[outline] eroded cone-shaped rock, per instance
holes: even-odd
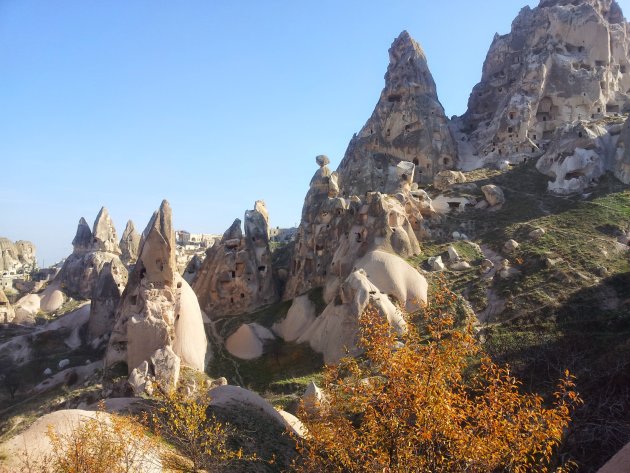
[[[119,287],[119,283],[113,273],[112,262],[105,264],[99,275],[95,289],[91,299],[90,316],[88,324],[88,336],[91,341],[104,335],[109,336],[114,326],[116,309],[118,305],[123,288]]]
[[[271,266],[271,252],[269,247],[268,214],[263,201],[257,201],[253,210],[248,210],[245,214],[245,235],[241,229],[241,222],[238,218],[224,234],[220,242],[208,249],[205,259],[197,274],[192,286],[199,299],[202,308],[209,317],[240,314],[252,311],[261,306],[275,302],[278,298]]]
[[[144,232],[136,265],[130,275],[129,281],[116,311],[116,320],[109,343],[105,360],[106,366],[110,367],[120,362],[126,364],[129,373],[144,362],[148,362],[150,374],[157,377],[156,367],[152,358],[157,350],[170,347],[184,365],[203,371],[207,344],[200,308],[192,289],[175,270],[175,236],[172,226],[172,214],[170,206],[167,201],[163,201],[158,211],[154,213]]]
[[[466,170],[507,159],[513,162],[520,162],[540,155],[553,137],[553,132],[561,125],[579,120],[595,120],[629,110],[630,102],[630,64],[629,59],[630,39],[625,21],[618,5],[614,0],[541,1],[537,8],[524,7],[513,22],[510,34],[495,36],[484,64],[481,82],[475,86],[469,100],[467,113],[454,126],[461,166]]]
[[[120,255],[121,252],[118,243],[115,227],[107,209],[103,206],[95,220],[92,233],[93,241],[93,245],[92,249],[95,251],[103,251]]]
[[[92,232],[86,220],[82,217],[80,218],[75,236],[72,242],[73,248],[75,253],[82,251],[88,251],[92,249]]]
[[[138,253],[141,237],[136,231],[133,222],[129,219],[122,236],[119,245],[121,252],[121,261],[126,265],[135,264],[138,256]]]
[[[5,294],[3,290],[0,288],[0,323],[10,323],[14,319],[15,313],[13,308]]]
[[[314,350],[323,354],[324,362],[328,364],[337,362],[341,357],[358,355],[361,351],[357,344],[359,335],[359,318],[369,306],[373,307],[381,317],[385,318],[395,331],[402,334],[406,329],[406,325],[401,313],[385,294],[382,294],[376,286],[370,282],[364,270],[357,270],[347,277],[339,289],[335,300],[328,304],[323,313],[317,318],[297,341],[299,343],[308,342]]]
[[[398,186],[398,178],[395,171],[397,164],[402,161],[413,163],[417,168],[414,178],[416,182],[431,182],[435,173],[456,166],[456,149],[443,108],[438,99],[435,84],[428,67],[425,55],[419,44],[404,30],[393,43],[389,51],[390,62],[385,77],[385,85],[373,114],[358,134],[354,136],[338,169],[340,176],[342,195],[363,195],[369,191],[391,192]]]
[[[106,263],[111,263],[111,271],[116,280],[116,285],[122,287],[127,283],[128,272],[125,266],[119,258],[120,250],[118,246],[115,228],[107,210],[103,207],[96,218],[93,231],[89,227],[84,218],[80,219],[73,242],[73,252],[66,260],[62,268],[57,275],[54,280],[59,286],[61,290],[72,297],[80,299],[91,299],[100,274]]]

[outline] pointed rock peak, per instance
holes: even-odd
[[[224,233],[222,238],[222,242],[225,242],[229,240],[237,239],[241,239],[243,235],[241,227],[241,220],[237,218],[229,228]]]
[[[254,209],[245,212],[245,221],[244,225],[245,229],[245,235],[247,236],[248,242],[251,241],[257,245],[267,245],[269,238],[269,216],[264,201],[259,200],[255,202]]]
[[[132,220],[128,220],[125,229],[123,233],[123,237],[128,236],[134,233],[136,233],[137,235],[134,224]]]
[[[121,251],[121,259],[125,265],[133,264],[137,260],[138,252],[140,245],[140,236],[136,231],[133,223],[130,219],[127,223],[119,244]]]
[[[85,219],[82,217],[80,218],[75,236],[72,242],[73,247],[75,251],[85,251],[89,249],[92,243],[92,232],[88,224]]]
[[[4,292],[1,288],[0,291],[0,303],[7,305],[9,304],[9,301]]]
[[[99,251],[103,251],[120,254],[120,249],[118,245],[118,240],[115,228],[112,220],[107,209],[102,207],[95,220],[92,233],[93,233],[93,242],[94,250]]]
[[[412,89],[414,95],[425,94],[436,96],[436,89],[434,81],[428,67],[426,56],[421,46],[411,37],[407,31],[403,31],[394,41],[389,50],[389,56],[390,62],[385,77],[386,84],[385,89],[389,94],[394,93],[402,93],[403,89],[406,90]],[[388,100],[395,102],[399,100],[397,96],[388,95]]]
[[[175,235],[172,224],[172,211],[169,203],[163,199],[161,206],[153,215],[149,223],[143,233],[143,239],[140,251],[140,255],[139,259],[143,264],[135,266],[142,272],[142,277],[146,277],[149,282],[154,283],[172,284],[174,279],[175,269]]]

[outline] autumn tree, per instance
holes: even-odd
[[[174,391],[168,394],[159,392],[157,396],[158,405],[152,416],[153,427],[157,434],[177,448],[179,454],[167,453],[162,455],[162,460],[166,466],[177,471],[189,471],[208,470],[212,471],[238,461],[256,461],[255,455],[245,455],[241,449],[234,449],[229,444],[230,435],[235,434],[229,425],[222,423],[213,415],[208,412],[211,397],[206,393],[198,393],[188,396],[179,391]]]
[[[327,400],[316,409],[301,409],[300,416],[310,433],[299,444],[300,459],[293,466],[298,472],[539,472],[568,471],[571,465],[554,466],[554,454],[569,423],[572,409],[580,400],[574,389],[573,377],[567,372],[559,382],[553,399],[547,405],[540,396],[522,392],[521,384],[511,375],[508,367],[498,366],[485,356],[474,336],[472,322],[456,323],[456,296],[442,284],[433,300],[415,320],[409,320],[409,329],[403,337],[397,337],[375,310],[368,309],[360,318],[360,344],[365,352],[362,357],[342,359],[337,365],[326,367],[323,385]]]

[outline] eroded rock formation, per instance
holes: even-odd
[[[397,187],[399,179],[395,172],[396,165],[401,161],[416,165],[415,182],[430,183],[437,172],[456,166],[456,149],[443,108],[438,99],[434,80],[429,70],[424,52],[420,45],[404,30],[393,43],[389,51],[390,62],[385,77],[385,85],[373,114],[358,134],[353,137],[338,170],[340,177],[342,194],[346,196],[355,195],[361,196],[370,191],[393,193]]]
[[[138,258],[116,311],[116,319],[105,358],[106,367],[111,367],[120,361],[126,364],[129,374],[136,368],[146,371],[148,376],[165,380],[162,369],[178,367],[180,363],[169,358],[168,363],[158,366],[155,360],[163,360],[164,349],[169,348],[181,363],[199,370],[204,370],[207,344],[201,312],[195,294],[185,280],[177,273],[175,265],[175,237],[172,225],[172,211],[167,201],[163,201],[159,210],[155,212],[143,234]],[[174,377],[179,373],[170,373]]]
[[[554,135],[554,131],[565,124],[583,120],[598,120],[630,109],[630,65],[628,53],[630,46],[627,24],[615,0],[542,0],[537,8],[524,7],[512,24],[511,32],[505,35],[496,34],[483,66],[481,82],[474,87],[465,116],[452,124],[458,146],[460,162],[465,170],[504,160],[518,162],[542,155]]]
[[[20,240],[13,242],[6,238],[0,237],[0,272],[17,272],[26,269],[33,269],[36,265],[36,250],[34,244],[28,241]]]
[[[551,178],[548,186],[549,190],[556,193],[565,194],[583,191],[597,183],[600,177],[607,171],[613,171],[618,178],[626,183],[630,183],[630,179],[624,162],[623,153],[617,153],[617,143],[622,127],[621,119],[615,123],[587,122],[581,121],[563,125],[557,128],[548,149],[536,164],[537,169]]]
[[[128,275],[127,269],[119,257],[121,253],[116,235],[116,231],[107,209],[103,207],[97,216],[91,231],[84,217],[80,219],[76,234],[73,240],[73,252],[66,260],[62,268],[55,278],[55,282],[60,284],[62,290],[72,297],[83,299],[90,299],[95,288],[100,274],[106,263],[111,263],[111,272],[116,281],[116,286],[122,287],[126,284]]]
[[[302,218],[297,234],[293,260],[284,294],[286,300],[301,294],[312,288],[326,285],[331,280],[344,280],[352,271],[356,260],[372,250],[381,249],[405,257],[420,254],[419,239],[428,233],[425,219],[436,216],[430,200],[424,191],[410,191],[410,178],[413,174],[398,173],[398,191],[391,195],[372,192],[361,198],[357,196],[347,199],[339,196],[337,175],[329,171],[323,160],[319,159],[320,168],[312,179],[302,212]]]
[[[133,221],[129,220],[127,223],[119,244],[121,254],[120,258],[123,263],[128,266],[134,264],[137,259],[141,236],[136,231]]]
[[[271,266],[271,252],[269,246],[269,230],[268,215],[264,202],[257,200],[253,210],[247,210],[244,220],[245,235],[241,228],[241,222],[238,218],[225,233],[220,241],[208,249],[205,260],[198,270],[192,286],[199,299],[200,305],[210,318],[249,312],[261,306],[275,302],[278,298]]]

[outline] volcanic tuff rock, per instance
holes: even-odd
[[[261,306],[275,302],[278,298],[271,266],[271,252],[269,246],[269,230],[268,215],[264,202],[256,201],[254,209],[246,211],[244,219],[245,236],[241,229],[241,222],[238,218],[225,233],[220,241],[207,250],[206,257],[194,280],[192,286],[199,299],[201,306],[208,316],[213,318],[225,315],[233,315],[251,311]]]
[[[121,252],[121,261],[128,266],[135,263],[137,259],[141,236],[136,231],[133,222],[129,219],[122,236],[119,245]]]
[[[436,216],[430,200],[424,191],[410,191],[408,177],[402,174],[398,178],[398,191],[392,195],[371,192],[361,198],[356,196],[346,199],[338,196],[338,182],[336,173],[331,173],[326,165],[322,165],[312,179],[302,212],[302,220],[298,229],[292,263],[283,298],[290,299],[312,288],[326,285],[331,280],[343,280],[350,274],[357,259],[374,249],[382,249],[406,257],[419,254],[420,250],[418,239],[428,234],[425,219]]]
[[[626,183],[630,183],[630,178],[623,163],[623,158],[617,160],[617,142],[623,125],[619,119],[616,123],[587,122],[581,121],[563,125],[557,128],[547,151],[536,163],[537,170],[553,178],[548,184],[549,190],[556,193],[564,194],[583,191],[597,182],[600,177],[607,171],[614,171],[616,176]]]
[[[412,163],[416,166],[415,182],[430,183],[434,175],[441,170],[453,168],[456,164],[456,149],[443,108],[438,99],[434,81],[428,67],[425,55],[419,44],[404,30],[393,43],[389,51],[390,62],[385,77],[385,85],[373,114],[358,134],[353,137],[338,170],[343,195],[364,195],[367,191],[393,192],[392,187],[397,187],[398,180],[393,170],[400,161]]]
[[[149,371],[152,376],[158,376],[159,367],[153,361],[159,357],[156,352],[169,346],[182,363],[199,370],[204,370],[207,343],[200,308],[194,293],[186,281],[175,271],[175,236],[172,226],[172,211],[167,201],[163,201],[159,210],[155,212],[143,234],[138,258],[116,311],[116,321],[110,339],[105,359],[105,367],[111,367],[119,362],[125,363],[129,373],[146,361],[149,365]],[[168,366],[176,366],[177,362],[172,359]]]
[[[112,271],[112,263],[110,262],[104,265],[100,273],[94,290],[92,295],[90,313],[90,318],[88,324],[88,334],[90,341],[104,335],[109,335],[114,325],[116,308],[119,302],[123,288],[120,288]]]
[[[76,234],[73,240],[73,252],[66,260],[62,268],[55,278],[55,281],[61,284],[61,288],[70,296],[83,299],[90,299],[95,288],[101,271],[106,263],[111,263],[111,270],[116,282],[116,286],[122,287],[126,284],[128,275],[127,269],[119,258],[121,252],[117,242],[116,231],[107,209],[103,207],[97,216],[92,232],[84,218],[80,219]]]
[[[325,364],[334,363],[346,355],[355,356],[359,354],[361,350],[357,345],[359,333],[359,317],[369,306],[373,307],[381,317],[385,318],[396,332],[400,334],[406,330],[406,323],[400,311],[368,278],[364,270],[360,269],[350,274],[339,288],[334,301],[330,302],[321,314],[298,339],[298,343],[308,342],[314,350],[323,354]]]
[[[7,297],[2,289],[0,289],[0,323],[8,323],[13,320],[15,315],[14,310]]]
[[[19,240],[14,243],[10,240],[6,238],[0,237],[0,271],[16,272],[26,266],[33,267],[36,265],[35,247],[31,242]]]
[[[617,149],[613,166],[614,175],[625,184],[630,184],[630,120],[626,119],[625,125],[621,131],[620,136],[617,142]]]
[[[524,7],[512,24],[511,33],[502,36],[496,35],[484,63],[481,82],[474,87],[465,115],[453,123],[461,165],[466,170],[507,159],[512,162],[518,162],[541,155],[557,128],[566,123],[582,120],[596,119],[630,110],[630,66],[628,54],[630,43],[627,25],[615,0],[544,0],[535,8]]]

